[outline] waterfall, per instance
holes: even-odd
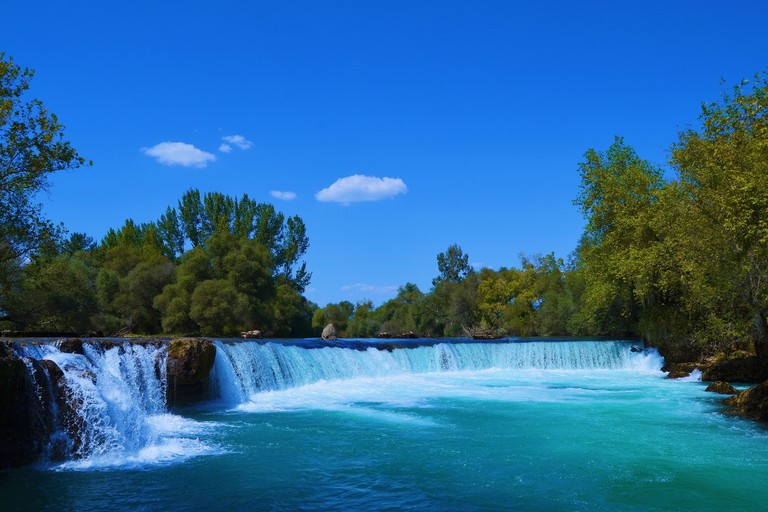
[[[56,430],[51,437],[51,443],[61,444],[63,438],[68,446],[67,451],[73,459],[107,463],[139,457],[143,450],[165,442],[162,429],[158,427],[158,418],[166,415],[166,370],[167,348],[161,345],[141,345],[128,342],[103,344],[95,342],[82,344],[82,354],[61,352],[57,343],[19,345],[16,350],[19,356],[41,360],[46,359],[55,362],[63,374],[57,383],[64,405],[63,411],[56,411]],[[51,386],[51,377],[48,373],[49,382],[44,385]]]
[[[25,363],[41,404],[49,440],[43,455],[50,463],[65,460],[70,467],[82,468],[164,462],[220,450],[199,440],[198,434],[207,431],[207,424],[169,413],[166,400],[169,384],[169,343],[135,343],[124,341],[78,342],[77,347],[63,347],[60,342],[17,344],[13,350]],[[324,381],[395,376],[406,374],[489,370],[572,370],[576,371],[631,370],[658,371],[663,361],[654,350],[641,351],[637,343],[618,341],[524,341],[476,342],[452,340],[411,340],[407,341],[343,340],[328,344],[313,340],[292,340],[228,341],[216,340],[213,367],[208,378],[213,397],[228,404],[244,404],[257,393],[298,387]]]
[[[392,374],[483,370],[492,368],[507,369],[576,370],[637,369],[658,370],[663,363],[657,353],[646,351],[640,352],[637,344],[623,341],[551,341],[486,343],[450,342],[415,343],[409,348],[393,348],[385,344],[378,346],[374,343],[353,342],[348,346],[306,346],[271,341],[227,343],[216,340],[217,355],[212,373],[212,381],[216,394],[229,403],[242,403],[255,393],[300,386],[324,380],[387,376]]]

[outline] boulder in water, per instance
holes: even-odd
[[[337,333],[335,328],[331,322],[322,331],[322,340],[328,340],[332,341],[337,339]]]
[[[740,392],[727,382],[720,381],[716,381],[709,385],[704,391],[711,392],[720,394],[733,395]]]
[[[250,331],[245,331],[240,333],[241,338],[254,339],[262,339],[263,337],[261,331],[257,330],[252,330]]]
[[[216,348],[210,340],[195,338],[177,338],[170,341],[167,365],[167,374],[168,382],[167,399],[169,406],[200,401],[208,399],[208,388],[210,373],[214,363],[216,352]]]
[[[668,372],[667,378],[671,379],[675,379],[684,378],[689,376],[693,370],[697,369],[697,365],[694,363],[674,363],[670,364],[665,364],[661,369],[661,371]]]
[[[723,401],[724,404],[732,408],[734,412],[741,414],[753,419],[764,422],[768,421],[768,381],[756,386],[742,391],[735,395],[728,398]]]
[[[84,354],[83,347],[83,341],[79,338],[69,338],[63,339],[57,342],[59,350],[63,352],[82,355]]]

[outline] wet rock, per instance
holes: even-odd
[[[753,419],[764,422],[768,421],[768,381],[756,386],[742,391],[735,395],[728,398],[723,401],[724,404],[732,408],[733,412],[741,414]]]
[[[702,380],[709,381],[723,381],[732,382],[755,383],[763,382],[768,379],[768,367],[760,362],[756,356],[750,355],[750,356],[735,358],[715,363],[708,368],[702,376]]]
[[[730,384],[726,382],[720,381],[716,381],[709,385],[704,391],[711,392],[721,394],[732,395],[737,394],[739,391]]]
[[[167,365],[167,376],[168,380],[167,401],[169,406],[183,405],[208,399],[209,395],[210,372],[214,363],[216,352],[215,346],[210,340],[195,338],[178,338],[170,341]]]
[[[39,394],[37,385],[25,362],[19,358],[6,352],[6,356],[0,357],[0,469],[19,466],[35,462],[41,455],[47,442],[46,425],[42,398]]]
[[[663,371],[668,373],[667,378],[672,379],[677,379],[686,377],[690,376],[691,372],[697,368],[697,364],[688,362],[690,363],[676,363],[666,364],[660,369]]]
[[[337,339],[337,333],[335,328],[332,323],[329,323],[323,330],[321,335],[323,340],[328,340],[332,341]]]
[[[68,339],[63,339],[56,342],[61,352],[83,355],[84,354],[83,347],[83,341],[79,338],[66,338]]]
[[[387,332],[380,332],[377,336],[377,338],[382,339],[389,339],[393,338],[393,335],[391,333]]]
[[[241,338],[254,339],[262,339],[263,337],[261,331],[257,330],[252,330],[250,331],[245,331],[240,333]]]
[[[400,334],[399,338],[404,339],[416,339],[417,337],[417,335],[412,331],[411,331],[404,333]]]

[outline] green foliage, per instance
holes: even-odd
[[[22,323],[27,307],[19,304],[18,297],[22,284],[24,263],[37,252],[56,244],[62,230],[43,218],[40,205],[33,203],[35,195],[49,186],[49,175],[58,171],[74,169],[83,165],[89,165],[63,137],[64,128],[53,113],[49,112],[40,100],[24,98],[35,71],[17,66],[13,60],[0,53],[0,320]]]

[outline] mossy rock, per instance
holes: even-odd
[[[210,340],[198,338],[178,338],[170,341],[167,364],[168,390],[168,404],[172,406],[205,400],[209,398],[208,393],[210,373],[214,363],[216,352],[216,348]]]
[[[768,380],[768,367],[764,364],[755,356],[750,355],[746,357],[740,357],[718,362],[709,367],[702,376],[702,380],[709,381],[744,382],[745,383],[759,383]]]
[[[753,419],[764,422],[768,421],[768,381],[740,392],[739,393],[724,400],[723,404],[732,408],[734,412],[741,414]]]
[[[706,392],[710,392],[727,395],[734,395],[740,392],[730,384],[726,382],[720,381],[716,381],[709,385],[705,390]]]

